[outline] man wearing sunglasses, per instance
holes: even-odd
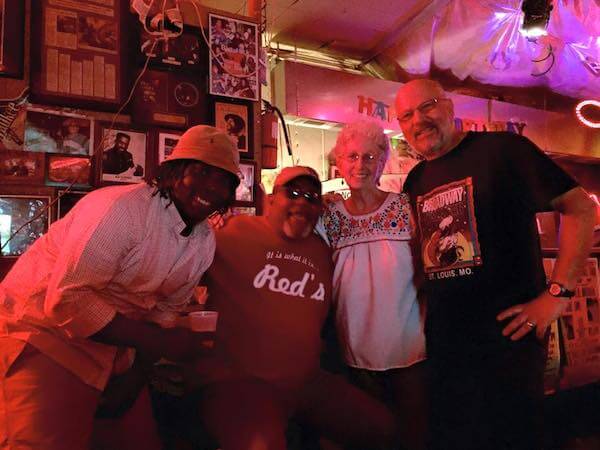
[[[549,325],[566,309],[573,294],[576,278],[591,248],[591,234],[595,219],[592,200],[577,183],[525,137],[507,132],[463,133],[454,127],[454,105],[437,82],[422,79],[407,83],[398,91],[396,104],[400,126],[409,144],[426,159],[411,171],[403,187],[410,196],[418,226],[421,259],[425,274],[425,291],[428,303],[426,326],[427,352],[432,373],[432,449],[514,449],[533,450],[541,448],[541,408],[546,338]],[[561,212],[561,226],[558,257],[547,287],[542,261],[535,213],[550,210]]]
[[[197,369],[202,385],[200,407],[203,424],[223,450],[243,450],[254,449],[285,450],[287,420],[292,416],[320,434],[332,440],[366,449],[395,440],[396,429],[393,416],[384,406],[341,379],[320,369],[321,331],[330,307],[332,271],[330,250],[313,231],[321,212],[321,184],[317,174],[312,168],[297,166],[283,169],[275,181],[273,192],[268,198],[268,211],[265,217],[235,216],[228,220],[224,227],[217,231],[217,248],[214,263],[207,273],[208,305],[219,312],[215,343],[216,357],[199,363]]]

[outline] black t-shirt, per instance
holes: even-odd
[[[503,132],[474,133],[470,132],[456,148],[438,159],[422,162],[413,169],[405,182],[404,189],[410,196],[415,215],[420,244],[420,255],[425,273],[425,291],[428,299],[427,342],[429,354],[462,352],[507,345],[509,340],[501,335],[502,326],[494,319],[498,313],[512,305],[532,299],[546,287],[535,217],[535,212],[551,210],[550,201],[576,186],[576,182],[545,155],[529,140],[519,135]]]

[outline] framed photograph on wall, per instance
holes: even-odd
[[[93,129],[93,120],[81,115],[64,114],[62,112],[33,107],[28,107],[25,120],[24,144],[23,149],[29,151],[53,153],[66,153],[76,155],[91,155],[93,151],[92,143]]]
[[[47,232],[50,222],[50,210],[51,196],[29,195],[17,195],[0,193],[0,254],[5,257],[16,257],[22,254],[34,241]]]
[[[252,126],[249,120],[251,116],[251,110],[249,105],[245,103],[241,103],[225,102],[216,100],[214,104],[214,122],[216,127],[226,131],[236,144],[241,157],[250,159],[254,156],[251,150],[251,144],[252,140],[250,135],[252,130]]]
[[[0,183],[13,184],[24,184],[28,185],[43,184],[44,180],[44,172],[45,166],[44,161],[45,153],[29,152],[14,150],[5,150],[0,152]]]
[[[127,46],[133,36],[132,16],[129,12],[129,1],[97,0],[36,0],[31,6],[31,92],[34,102],[93,109],[112,110],[118,109],[128,93],[128,59],[131,54]]]
[[[159,130],[157,138],[158,144],[158,159],[157,161],[159,166],[172,152],[179,140],[182,135],[176,132],[162,131]]]
[[[57,220],[63,218],[73,207],[81,198],[87,194],[85,191],[59,190],[57,200]]]
[[[249,22],[213,14],[209,14],[209,37],[210,47],[209,70],[209,94],[252,100],[257,101],[259,89],[258,74],[258,27],[256,23]]]
[[[101,142],[96,160],[99,167],[99,178],[101,182],[141,183],[146,172],[146,163],[147,133],[119,125],[109,129],[107,124],[100,127],[100,131],[99,138]]]
[[[255,199],[255,190],[256,162],[252,161],[240,161],[241,182],[236,190],[235,201],[243,206],[253,203]]]
[[[91,183],[91,159],[86,156],[77,156],[58,154],[47,154],[47,161],[46,184],[52,186],[63,186],[90,187]]]
[[[0,0],[0,75],[15,78],[23,78],[24,47],[25,3],[23,0]]]

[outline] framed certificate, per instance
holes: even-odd
[[[37,0],[32,8],[31,69],[32,78],[31,82],[32,98],[35,102],[97,109],[114,110],[118,108],[127,94],[126,51],[123,47],[123,43],[128,41],[125,35],[131,27],[126,25],[128,20],[134,20],[134,16],[128,13],[127,8],[129,2],[120,0]]]

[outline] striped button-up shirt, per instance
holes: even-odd
[[[134,319],[142,319],[152,310],[177,311],[187,304],[202,275],[212,262],[215,249],[214,234],[206,221],[196,226],[188,237],[181,235],[185,225],[174,204],[158,195],[152,195],[153,189],[145,184],[109,187],[89,193],[62,219],[52,224],[47,234],[38,239],[18,261],[0,285],[0,374],[9,367],[27,342],[72,372],[88,384],[100,389],[104,387],[113,368],[117,349],[88,339],[112,320],[117,312]]]

